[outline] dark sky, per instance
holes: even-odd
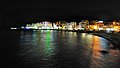
[[[73,15],[71,14],[81,15],[85,15],[85,14],[89,16],[90,15],[96,15],[100,16],[101,14],[101,17],[107,19],[111,17],[109,16],[115,16],[119,17],[120,13],[120,4],[119,0],[2,0],[4,1],[0,1],[0,16],[8,14],[9,16],[9,18],[7,19],[11,20],[15,18],[20,15],[23,16],[25,16],[26,13],[26,16],[31,14],[35,14],[35,13],[39,15],[49,14],[47,15],[54,14],[58,15],[61,14],[62,16],[62,12],[64,14],[68,14],[66,13]],[[47,10],[42,11],[41,8],[52,9],[45,11]],[[34,10],[36,9],[35,8],[40,10],[38,11],[39,10]],[[28,10],[26,12],[26,9],[30,9]],[[51,10],[53,9],[55,10]],[[16,18],[15,20],[17,20]]]
[[[17,9],[26,8],[54,8],[68,10],[74,12],[79,13],[79,11],[85,11],[94,10],[92,11],[97,10],[106,10],[114,12],[118,14],[120,14],[119,11],[120,13],[120,6],[119,2],[120,4],[119,0],[118,1],[116,0],[4,0],[0,2],[0,5],[1,11],[8,11]]]
[[[73,16],[67,19],[69,20],[73,19],[73,20],[77,21],[75,20],[80,20],[79,16],[89,16],[93,17],[93,19],[97,17],[98,17],[98,19],[106,20],[119,19],[120,19],[119,14],[120,16],[120,4],[119,0],[0,0],[0,27],[3,27],[10,24],[18,24],[23,23],[23,24],[27,22],[32,21],[36,19],[37,21],[38,18],[38,20],[42,18],[43,15],[44,16],[53,16],[53,18],[49,17],[52,19],[50,20],[58,19],[59,21],[59,15],[64,15],[62,16],[67,15],[65,16],[70,15],[78,15],[78,18],[77,16]],[[63,18],[64,17],[61,17],[61,21],[62,19],[66,20],[67,17]],[[37,20],[36,18],[38,16]],[[47,18],[43,19],[46,20],[46,19]],[[57,16],[58,14],[58,18]],[[41,18],[39,18],[40,16]]]

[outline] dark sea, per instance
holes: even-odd
[[[29,31],[1,31],[0,34],[0,68],[120,68],[120,50],[116,49],[112,49],[113,44],[104,38],[92,35],[92,34],[85,33],[69,32],[65,31],[47,30],[33,30]],[[103,50],[108,52],[101,52]]]

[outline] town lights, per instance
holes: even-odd
[[[64,21],[54,22],[49,22],[45,21],[41,22],[37,23],[39,22],[36,23],[26,24],[26,26],[21,26],[21,28],[13,28],[13,27],[9,29],[40,29],[38,30],[47,29],[45,30],[53,29],[68,30],[72,31],[70,30],[81,30],[92,31],[96,30],[94,31],[99,31],[104,30],[109,31],[120,32],[120,22],[104,22],[103,24],[103,21],[92,21],[90,22],[85,20],[85,22],[83,19],[82,21],[77,23],[78,22],[68,22]]]
[[[11,30],[16,30],[18,28],[15,28],[11,27]]]
[[[23,29],[24,29],[24,26],[20,27]]]
[[[99,28],[95,25],[94,28],[96,30]]]
[[[103,28],[98,28],[99,30],[103,30]]]

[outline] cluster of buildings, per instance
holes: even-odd
[[[26,24],[26,26],[22,26],[21,29],[54,29],[69,30],[80,30],[95,31],[100,31],[105,30],[109,32],[111,31],[120,32],[120,22],[105,22],[96,20],[94,21],[90,21],[90,22],[87,20],[83,20],[80,22],[68,22],[64,21],[50,22],[47,21],[35,23],[30,24]],[[18,29],[16,28],[10,28],[13,29]]]

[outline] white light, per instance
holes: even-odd
[[[18,29],[16,28],[10,28],[13,29]]]
[[[27,29],[33,29],[35,27],[24,27]]]
[[[104,21],[100,21],[98,22],[102,22]]]
[[[99,30],[103,30],[103,28],[99,28]]]
[[[50,29],[50,27],[45,27],[48,29]]]
[[[114,31],[114,28],[111,28],[112,31]]]
[[[76,27],[75,30],[78,30]]]
[[[58,28],[54,23],[54,29],[58,29]]]
[[[53,28],[54,27],[50,28],[53,29]]]
[[[105,29],[108,31],[110,31],[110,28]]]
[[[25,28],[23,26],[20,28]]]
[[[34,26],[34,29],[37,29],[37,26]]]
[[[26,27],[26,29],[30,29],[30,27]]]
[[[16,29],[18,28],[13,28]]]
[[[13,29],[15,28],[10,28]]]

